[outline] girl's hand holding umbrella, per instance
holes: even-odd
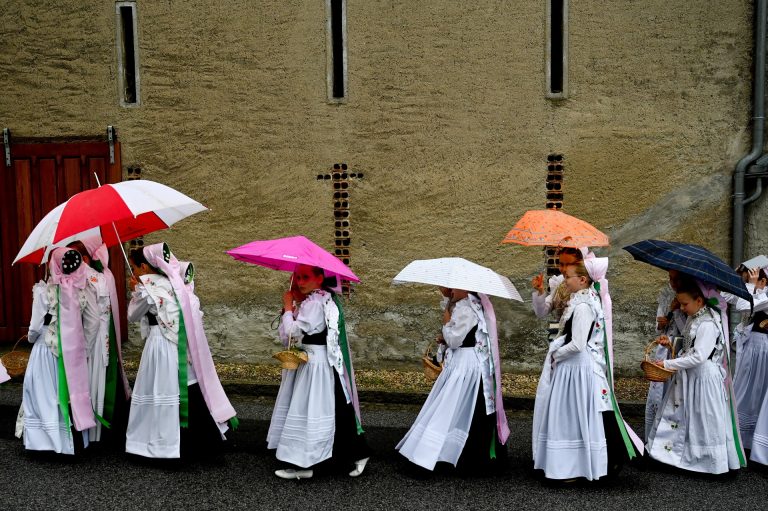
[[[533,278],[531,282],[532,287],[540,294],[544,294],[544,276],[541,272]]]

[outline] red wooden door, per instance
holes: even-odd
[[[36,281],[44,278],[45,272],[44,266],[36,266],[25,263],[10,266],[20,248],[34,227],[49,211],[76,193],[97,186],[96,175],[102,184],[118,182],[122,179],[119,142],[114,145],[114,163],[110,163],[108,142],[97,141],[71,142],[19,143],[12,141],[11,146],[11,168],[5,165],[4,146],[0,143],[3,172],[0,191],[0,262],[2,268],[0,278],[0,342],[13,342],[26,332],[31,314],[31,288]],[[124,337],[127,332],[125,317],[125,264],[119,247],[113,247],[110,251],[110,267],[116,278]]]

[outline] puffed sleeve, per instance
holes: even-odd
[[[715,323],[708,321],[699,325],[696,332],[694,345],[686,354],[679,358],[664,360],[664,368],[677,370],[691,368],[703,364],[708,359],[715,347],[720,333],[718,328]]]
[[[295,318],[294,313],[287,311],[282,316],[279,332],[280,337],[284,345],[287,346],[291,338],[295,341],[300,342],[303,338],[305,334],[310,335],[322,332],[326,328],[325,321],[325,314],[322,300],[313,298],[305,299],[300,305]]]
[[[559,361],[573,356],[584,350],[589,339],[589,334],[595,319],[594,314],[590,306],[584,302],[575,307],[572,318],[572,331],[571,342],[555,350],[553,354],[553,360]]]
[[[731,307],[730,311],[743,312],[756,312],[768,310],[768,296],[765,289],[756,289],[753,283],[747,283],[746,287],[752,296],[753,300],[752,304],[747,300],[727,292],[721,292],[721,295],[724,299]]]
[[[153,304],[153,303],[148,293],[139,289],[140,290],[133,291],[131,299],[128,306],[127,317],[128,321],[133,322],[139,322],[150,310]]]
[[[451,315],[451,319],[442,328],[442,334],[447,346],[452,349],[460,348],[467,335],[478,322],[477,316],[469,304],[469,299],[463,299],[456,303],[455,307]]]
[[[31,318],[27,336],[30,343],[34,343],[45,330],[44,319],[48,311],[47,286],[46,282],[40,281],[34,285],[32,290],[33,294],[33,298]]]

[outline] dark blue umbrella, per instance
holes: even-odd
[[[642,261],[662,269],[679,271],[706,282],[714,285],[721,290],[743,298],[751,302],[752,298],[739,274],[717,256],[701,246],[661,240],[646,240],[624,247],[636,260]]]

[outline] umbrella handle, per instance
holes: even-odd
[[[131,276],[135,278],[131,265],[128,259],[122,242],[120,238],[114,222],[111,222],[122,253],[128,269]],[[98,176],[96,172],[93,172],[94,176],[97,183],[98,187],[102,187]],[[138,280],[140,284],[142,282],[138,279],[135,279]]]

